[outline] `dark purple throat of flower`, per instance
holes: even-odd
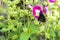
[[[46,18],[45,17],[42,13],[41,11],[39,15],[38,21],[42,22],[46,22]]]

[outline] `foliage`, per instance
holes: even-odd
[[[47,22],[46,23],[42,23],[38,21],[35,19],[34,18],[31,11],[33,6],[35,5],[33,4],[32,0],[26,0],[26,3],[25,1],[23,6],[28,3],[29,4],[33,5],[32,6],[30,9],[30,10],[25,9],[25,7],[22,8],[24,9],[19,9],[21,8],[15,5],[17,4],[21,1],[19,0],[11,0],[13,1],[7,0],[3,0],[3,1],[6,5],[6,7],[1,9],[0,10],[0,15],[1,13],[0,18],[0,32],[4,33],[1,35],[3,36],[0,36],[1,37],[6,40],[29,40],[27,39],[31,38],[31,40],[38,40],[38,38],[36,37],[40,36],[41,40],[43,39],[41,38],[48,40],[48,39],[51,40],[59,40],[60,38],[60,16],[59,11],[60,13],[60,8],[56,7],[60,5],[58,5],[59,3],[59,1],[57,1],[54,3],[53,4],[52,6],[51,3],[47,2],[44,3],[48,4],[48,12],[46,16],[45,16],[47,20]],[[45,38],[42,37],[46,36],[45,37]],[[53,9],[53,13],[52,11]],[[36,4],[36,1],[35,2]],[[39,25],[39,23],[40,23],[40,24]]]

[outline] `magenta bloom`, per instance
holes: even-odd
[[[49,0],[49,2],[53,3],[57,0]]]
[[[43,10],[44,10],[45,13],[49,12],[48,11],[48,5],[45,5]]]
[[[36,20],[37,19],[39,18],[39,14],[42,13],[43,15],[43,11],[42,11],[40,6],[34,6],[32,10],[33,14]]]
[[[26,5],[26,9],[28,9],[32,6],[29,4],[28,4]]]

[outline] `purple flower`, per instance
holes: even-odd
[[[40,6],[34,6],[32,10],[33,14],[36,19],[40,18],[39,17],[40,11],[43,15],[43,11],[42,11]]]
[[[53,3],[57,0],[49,0],[49,2]]]
[[[43,9],[46,14],[48,11],[48,5],[45,5]]]
[[[32,6],[29,4],[28,4],[26,5],[26,9],[28,9]]]

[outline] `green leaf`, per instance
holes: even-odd
[[[28,33],[22,32],[20,36],[19,40],[28,40],[30,36],[30,34]]]
[[[0,22],[0,27],[7,27],[7,25],[3,24],[5,23]]]
[[[39,22],[36,20],[34,20],[35,25],[39,25]]]
[[[8,25],[7,31],[11,30],[11,28],[12,30],[14,26],[15,25],[12,24]]]
[[[45,34],[46,38],[50,38],[50,34],[46,32]]]
[[[6,10],[2,7],[0,7],[0,13],[6,13]]]
[[[17,25],[18,21],[16,20],[12,20],[12,22],[11,20],[12,24]]]
[[[0,31],[5,32],[7,31],[7,28],[1,28],[3,29]]]
[[[12,38],[14,40],[18,38],[18,35],[13,35]]]
[[[52,30],[51,28],[50,32],[49,32],[51,37],[55,37],[56,36],[55,33],[54,29]]]
[[[32,33],[37,33],[38,29],[39,31],[39,26],[32,24],[34,25],[31,24],[28,28],[30,32],[30,33],[34,34]]]
[[[59,30],[58,35],[60,38],[60,32]]]
[[[5,18],[2,16],[0,16],[0,20],[3,20]]]

